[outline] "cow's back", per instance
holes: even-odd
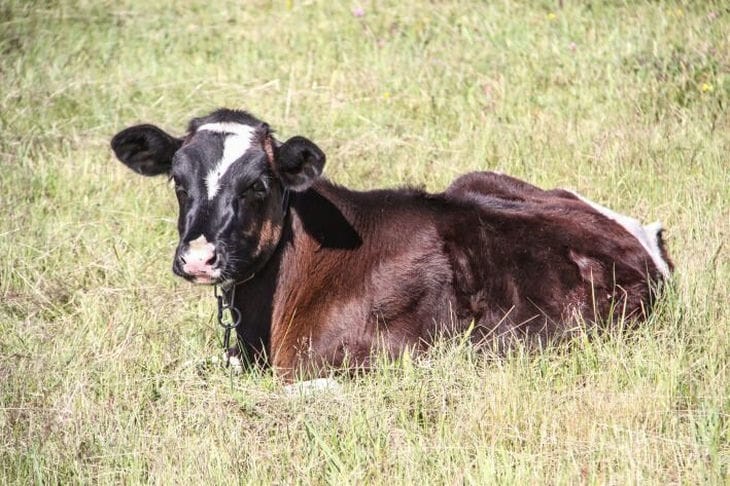
[[[466,317],[470,314],[477,323],[477,339],[529,334],[545,339],[560,335],[576,326],[576,317],[600,322],[621,317],[639,317],[645,315],[651,306],[655,289],[664,276],[640,241],[620,224],[602,213],[571,192],[558,189],[546,191],[508,176],[485,172],[468,174],[457,179],[443,195],[458,208],[449,216],[442,218],[441,227],[454,269],[457,307]]]

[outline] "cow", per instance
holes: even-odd
[[[467,333],[473,343],[549,342],[569,335],[579,321],[608,326],[619,321],[639,322],[648,316],[660,288],[673,271],[659,223],[646,226],[565,189],[545,190],[509,176],[491,172],[472,172],[457,178],[443,193],[430,193],[414,188],[354,191],[322,177],[326,154],[308,138],[297,135],[281,143],[267,124],[245,111],[221,109],[190,121],[183,137],[174,136],[151,124],[133,126],[116,134],[110,143],[118,160],[144,176],[166,175],[173,181],[179,206],[179,242],[173,260],[173,273],[196,284],[220,286],[236,296],[230,304],[241,317],[236,330],[239,350],[250,362],[272,367],[283,376],[316,376],[335,368],[368,369],[378,355],[396,358],[405,351],[427,349],[439,336]]]

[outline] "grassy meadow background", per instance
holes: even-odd
[[[727,484],[730,467],[730,264],[730,10],[724,2],[629,2],[285,1],[0,0],[0,484],[122,483],[201,484],[245,483],[696,484]],[[301,133],[317,142],[328,155],[327,177],[357,189],[416,183],[440,191],[460,172],[490,169],[506,172],[542,186],[573,188],[595,200],[648,222],[662,219],[676,267],[675,280],[653,318],[636,332],[581,339],[572,346],[528,354],[518,349],[504,357],[477,354],[459,341],[442,343],[424,359],[405,359],[358,379],[339,377],[342,392],[290,397],[270,372],[253,371],[237,376],[204,360],[220,352],[211,289],[188,285],[170,273],[176,239],[176,200],[166,179],[141,179],[115,161],[108,146],[111,135],[131,124],[150,121],[181,135],[188,119],[221,106],[246,109],[268,121],[283,138]]]

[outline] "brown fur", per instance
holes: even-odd
[[[306,192],[293,195],[277,249],[257,277],[239,286],[236,303],[245,319],[238,333],[248,353],[288,376],[299,370],[314,375],[325,366],[369,367],[374,351],[396,356],[407,347],[422,348],[440,334],[465,331],[472,322],[476,326],[471,338],[476,342],[496,340],[500,343],[528,336],[545,340],[561,336],[574,328],[576,317],[598,322],[612,315],[641,319],[651,307],[653,285],[662,278],[640,243],[621,226],[592,209],[566,190],[545,191],[510,177],[491,173],[472,173],[457,179],[444,193],[432,195],[413,190],[354,192],[321,180]]]

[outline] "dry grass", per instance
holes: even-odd
[[[3,483],[477,483],[727,483],[730,456],[730,329],[728,313],[730,202],[730,99],[730,14],[722,3],[656,3],[625,6],[620,2],[543,3],[363,2],[364,17],[353,15],[354,4],[312,1],[198,2],[26,1],[0,2],[0,402],[0,477]],[[315,140],[328,154],[328,177],[358,188],[414,183],[438,190],[463,171],[492,168],[547,186],[571,187],[622,212],[665,223],[677,269],[675,282],[653,319],[636,332],[582,339],[570,348],[496,358],[445,342],[424,359],[407,359],[357,379],[341,378],[342,393],[289,398],[269,372],[236,375],[202,362],[220,348],[209,291],[175,280],[168,268],[176,240],[174,196],[163,180],[140,180],[112,159],[107,141],[119,128],[149,120],[180,134],[188,118],[220,106],[248,109],[270,122],[284,136],[301,133]]]

